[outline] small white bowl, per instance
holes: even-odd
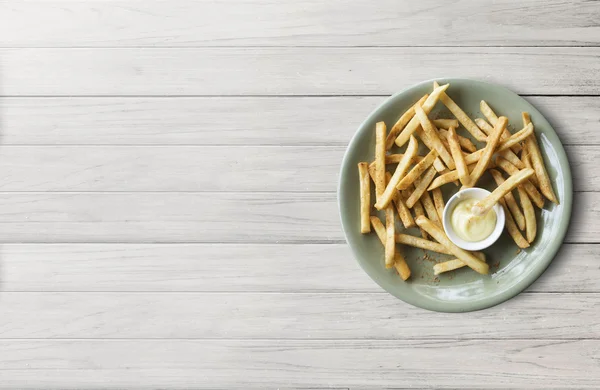
[[[490,194],[490,192],[481,188],[474,187],[465,189],[460,191],[451,197],[444,208],[443,219],[442,223],[445,231],[450,240],[459,247],[466,250],[473,251],[485,249],[495,243],[500,236],[505,226],[505,216],[503,207],[498,202],[493,209],[496,213],[496,226],[490,235],[483,240],[474,242],[465,241],[457,235],[452,226],[451,221],[451,215],[458,202],[463,200],[472,198],[479,200],[484,198]]]

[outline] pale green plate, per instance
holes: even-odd
[[[505,231],[496,244],[484,251],[491,266],[489,275],[479,275],[467,267],[434,278],[432,267],[434,263],[451,257],[402,246],[402,250],[412,271],[411,279],[404,283],[394,270],[385,269],[383,259],[383,247],[374,233],[365,235],[359,232],[359,187],[357,163],[361,161],[373,161],[375,123],[384,120],[389,130],[400,115],[426,93],[431,93],[433,80],[416,85],[389,98],[368,117],[351,140],[342,162],[338,192],[339,209],[345,235],[355,257],[361,266],[374,281],[391,294],[410,304],[431,310],[447,312],[462,312],[483,309],[500,303],[520,293],[538,278],[549,265],[563,241],[570,219],[573,193],[570,167],[563,147],[556,133],[540,112],[524,99],[506,88],[497,85],[466,79],[438,79],[439,84],[451,83],[447,93],[471,118],[484,117],[479,111],[479,102],[483,99],[500,115],[508,116],[512,131],[522,129],[521,111],[530,113],[545,161],[547,169],[560,203],[556,205],[547,201],[543,211],[537,215],[538,231],[536,239],[528,249],[520,251]],[[454,118],[439,102],[432,112],[433,117]],[[447,184],[444,188],[446,201],[458,188]],[[483,180],[483,187],[489,186],[493,180],[487,172]],[[459,133],[467,137],[467,131],[460,126]],[[408,234],[419,235],[418,230],[410,229]],[[404,230],[398,223],[397,230]]]

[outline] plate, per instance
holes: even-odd
[[[363,235],[359,229],[359,185],[357,163],[361,161],[374,161],[375,125],[378,121],[385,121],[388,131],[402,114],[421,97],[432,90],[433,80],[425,81],[390,97],[362,123],[350,142],[342,162],[338,192],[338,202],[342,225],[348,243],[358,263],[373,280],[386,291],[407,303],[430,310],[446,312],[463,312],[484,309],[500,303],[513,297],[533,283],[547,268],[562,244],[570,220],[573,194],[571,173],[566,154],[557,134],[541,113],[523,98],[502,86],[468,79],[437,79],[440,84],[451,83],[447,93],[471,118],[484,117],[479,110],[479,102],[484,99],[497,114],[508,117],[511,133],[522,128],[521,112],[529,111],[549,175],[560,204],[556,205],[548,201],[542,211],[536,209],[538,229],[537,236],[530,248],[520,250],[505,231],[494,245],[485,250],[490,268],[490,275],[480,275],[466,267],[452,272],[434,277],[432,267],[434,263],[451,257],[405,246],[401,248],[412,272],[411,278],[405,282],[401,280],[394,269],[385,269],[383,257],[383,247],[374,233]],[[439,101],[429,117],[436,118],[455,118]],[[478,185],[490,189],[495,188],[490,174],[486,173]],[[458,189],[451,184],[443,187],[445,201]],[[397,229],[420,237],[418,229],[407,229]],[[462,126],[458,128],[459,135],[468,136],[467,131]]]

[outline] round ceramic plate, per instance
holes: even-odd
[[[549,265],[563,241],[570,220],[572,201],[572,181],[570,169],[564,149],[556,133],[541,113],[523,98],[503,87],[483,82],[465,79],[439,79],[440,84],[451,83],[447,93],[471,118],[484,117],[479,110],[479,102],[484,99],[497,114],[506,116],[509,120],[509,129],[513,132],[522,128],[521,111],[529,112],[532,120],[549,175],[560,203],[557,205],[547,201],[543,210],[536,210],[538,229],[536,239],[528,249],[520,250],[505,231],[493,246],[485,250],[490,268],[490,275],[480,275],[466,267],[435,277],[432,268],[434,263],[451,257],[404,246],[401,248],[412,272],[411,278],[405,282],[401,280],[394,269],[385,269],[383,257],[383,247],[374,233],[362,235],[359,229],[359,185],[357,163],[363,161],[372,162],[374,157],[376,122],[385,121],[389,131],[399,116],[425,94],[432,92],[433,80],[420,83],[389,98],[364,121],[350,142],[342,162],[338,192],[339,209],[346,238],[356,259],[369,276],[384,289],[407,303],[431,310],[447,312],[462,312],[482,309],[498,304],[520,293],[538,278]],[[436,118],[455,118],[439,101],[429,117]],[[478,185],[490,189],[495,188],[490,174],[486,173]],[[459,188],[451,184],[443,186],[445,201]],[[413,227],[406,232],[420,237],[419,231]],[[461,126],[457,132],[467,137],[467,131]],[[396,225],[400,231],[407,230]]]

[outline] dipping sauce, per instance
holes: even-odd
[[[451,217],[451,225],[457,235],[464,240],[470,242],[476,242],[481,241],[488,237],[495,229],[497,219],[496,212],[492,209],[486,214],[482,216],[477,216],[472,213],[472,208],[478,201],[477,199],[469,198],[458,202],[453,211]]]

